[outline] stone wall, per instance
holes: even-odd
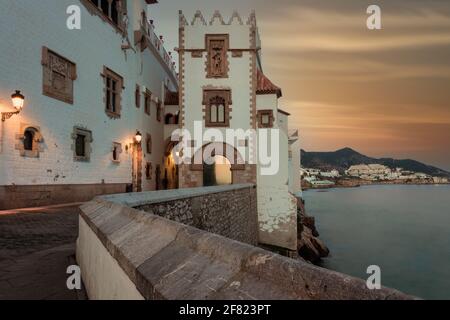
[[[206,231],[227,237],[242,242],[254,245],[258,245],[258,233],[256,189],[253,185],[234,186],[225,187],[230,190],[217,193],[209,191],[216,188],[202,188],[207,192],[198,196],[192,196],[186,195],[174,200],[142,205],[134,208],[150,213]],[[224,189],[219,187],[220,190]]]
[[[290,259],[256,247],[157,216],[131,207],[141,207],[150,203],[156,204],[161,193],[156,192],[151,193],[116,195],[99,197],[81,207],[80,220],[80,232],[77,244],[77,261],[81,268],[84,282],[90,299],[124,299],[213,300],[224,299],[237,300],[242,299],[263,300],[286,299],[346,299],[411,299],[412,297],[392,289],[368,290],[365,281],[314,266],[303,261]],[[175,201],[188,194],[194,198],[200,198],[209,193],[214,193],[216,197],[220,197],[221,192],[230,193],[230,187],[217,187],[186,190],[177,190],[163,200],[164,204]]]

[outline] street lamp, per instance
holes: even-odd
[[[17,111],[11,112],[2,112],[1,114],[2,122],[6,121],[6,120],[11,118],[12,116],[20,113],[23,108],[24,105],[25,97],[21,94],[20,90],[16,90],[14,94],[11,95],[11,98],[13,106],[16,110]]]
[[[141,143],[142,139],[142,134],[138,131],[137,131],[135,136],[135,140],[138,144]]]

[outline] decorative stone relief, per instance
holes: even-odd
[[[43,78],[43,94],[58,100],[71,104],[73,104],[74,96],[73,81],[77,79],[76,68],[76,64],[50,50],[46,47],[42,47],[42,54]]]
[[[228,60],[229,40],[229,35],[225,34],[221,35],[215,34],[206,35],[206,41],[207,59],[206,64],[207,78],[228,78],[229,66]]]

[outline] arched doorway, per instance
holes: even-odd
[[[165,153],[164,158],[164,168],[161,173],[162,174],[161,189],[166,190],[178,189],[179,185],[179,169],[174,160],[173,150],[177,143],[176,142],[168,141],[166,145]]]
[[[208,160],[203,166],[203,186],[209,186],[230,185],[233,181],[232,177],[231,164],[229,160],[223,156],[217,155]]]

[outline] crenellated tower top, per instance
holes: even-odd
[[[232,14],[228,20],[226,20],[219,10],[215,10],[213,14],[209,20],[205,19],[205,17],[201,11],[199,10],[196,11],[190,23],[181,10],[179,12],[179,23],[181,28],[188,26],[203,26],[226,25],[234,25],[232,24],[244,25],[243,19],[237,10],[234,10]],[[252,27],[256,27],[256,17],[254,9],[249,15],[247,20],[245,24]]]

